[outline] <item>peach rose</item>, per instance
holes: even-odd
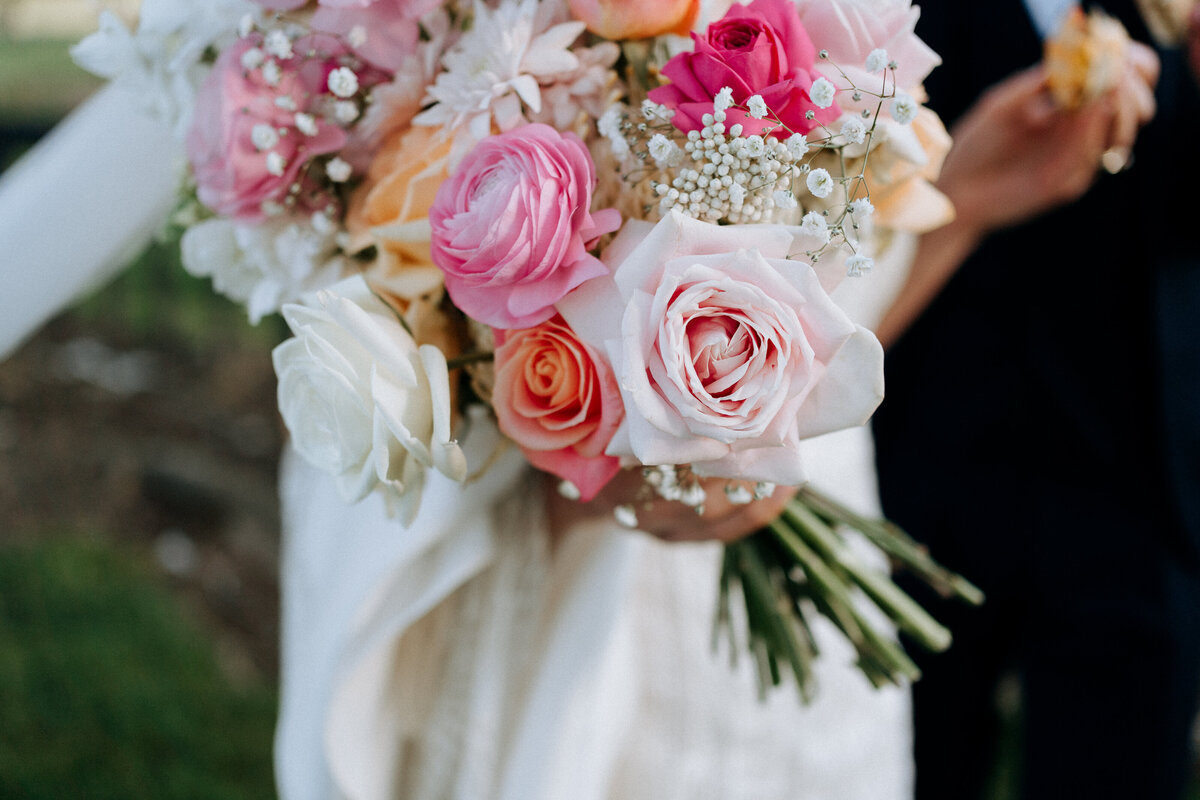
[[[947,197],[934,187],[951,144],[951,138],[937,114],[922,106],[914,120],[908,127],[892,122],[887,123],[890,137],[886,144],[871,152],[865,172],[866,184],[871,187],[871,201],[875,208],[874,223],[896,230],[917,233],[925,233],[953,221],[955,214],[953,206]]]
[[[379,248],[380,257],[371,275],[372,283],[381,284],[399,297],[412,298],[438,289],[442,282],[441,272],[431,261],[428,215],[438,188],[446,180],[451,142],[434,128],[413,127],[388,137],[370,165],[366,179],[351,196],[345,224],[351,234],[351,250],[360,250],[373,244]]]
[[[686,35],[694,24],[701,5],[700,0],[656,0],[652,3],[641,0],[568,0],[572,15],[586,24],[588,30],[605,38],[616,40],[648,38],[668,33]]]
[[[608,362],[593,348],[580,341],[574,331],[558,316],[533,328],[509,331],[496,330],[495,381],[492,399],[500,430],[516,442],[532,465],[575,484],[584,502],[593,498],[619,471],[619,460],[604,453],[623,415],[620,392]]]

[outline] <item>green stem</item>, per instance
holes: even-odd
[[[853,581],[865,591],[898,625],[931,651],[940,652],[949,647],[952,638],[949,630],[936,621],[925,610],[881,572],[863,565],[838,536],[806,507],[793,502],[784,510],[784,518],[797,527],[797,533],[806,534],[809,542],[826,559],[844,569]]]
[[[780,519],[771,525],[771,530],[805,572],[816,588],[813,598],[823,612],[843,633],[859,653],[860,661],[878,667],[878,671],[885,674],[888,682],[898,682],[898,675],[914,680],[919,677],[920,671],[897,642],[879,635],[856,607],[850,589],[835,573],[828,562],[805,542],[798,533]]]
[[[494,359],[494,352],[475,352],[461,355],[447,360],[447,368],[451,370],[473,364],[490,361]]]
[[[841,522],[859,531],[883,551],[916,573],[944,595],[957,597],[972,605],[980,605],[984,600],[983,592],[963,577],[948,570],[932,559],[925,549],[894,523],[870,519],[860,515],[829,497],[806,486],[797,493],[793,503],[805,505],[823,516]]]

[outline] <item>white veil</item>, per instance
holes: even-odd
[[[175,204],[182,173],[182,145],[167,126],[139,111],[136,99],[128,90],[111,84],[85,102],[19,161],[0,176],[0,340],[0,358],[6,357],[45,321],[82,294],[104,282],[130,261],[158,230]]]

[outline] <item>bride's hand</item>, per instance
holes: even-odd
[[[730,542],[744,537],[764,527],[781,513],[786,503],[795,493],[795,489],[778,486],[770,497],[743,504],[735,504],[726,496],[725,489],[730,480],[712,478],[700,480],[707,494],[702,513],[677,501],[670,501],[657,497],[646,499],[647,488],[640,468],[621,471],[591,502],[583,503],[562,498],[552,485],[548,489],[548,517],[552,534],[556,538],[561,535],[573,524],[588,519],[612,519],[617,506],[631,505],[636,513],[638,529],[668,541],[692,541],[715,540]]]

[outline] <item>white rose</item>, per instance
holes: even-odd
[[[432,467],[458,482],[466,479],[466,459],[457,443],[450,438],[451,411],[448,372],[443,352],[431,345],[418,346],[389,307],[372,294],[363,278],[354,276],[318,294],[312,305],[286,305],[282,313],[296,336],[277,346],[272,356],[279,380],[278,395],[280,410],[298,452],[312,464],[336,477],[341,495],[349,502],[356,502],[372,491],[382,491],[390,510],[408,523],[416,515],[426,470]]]

